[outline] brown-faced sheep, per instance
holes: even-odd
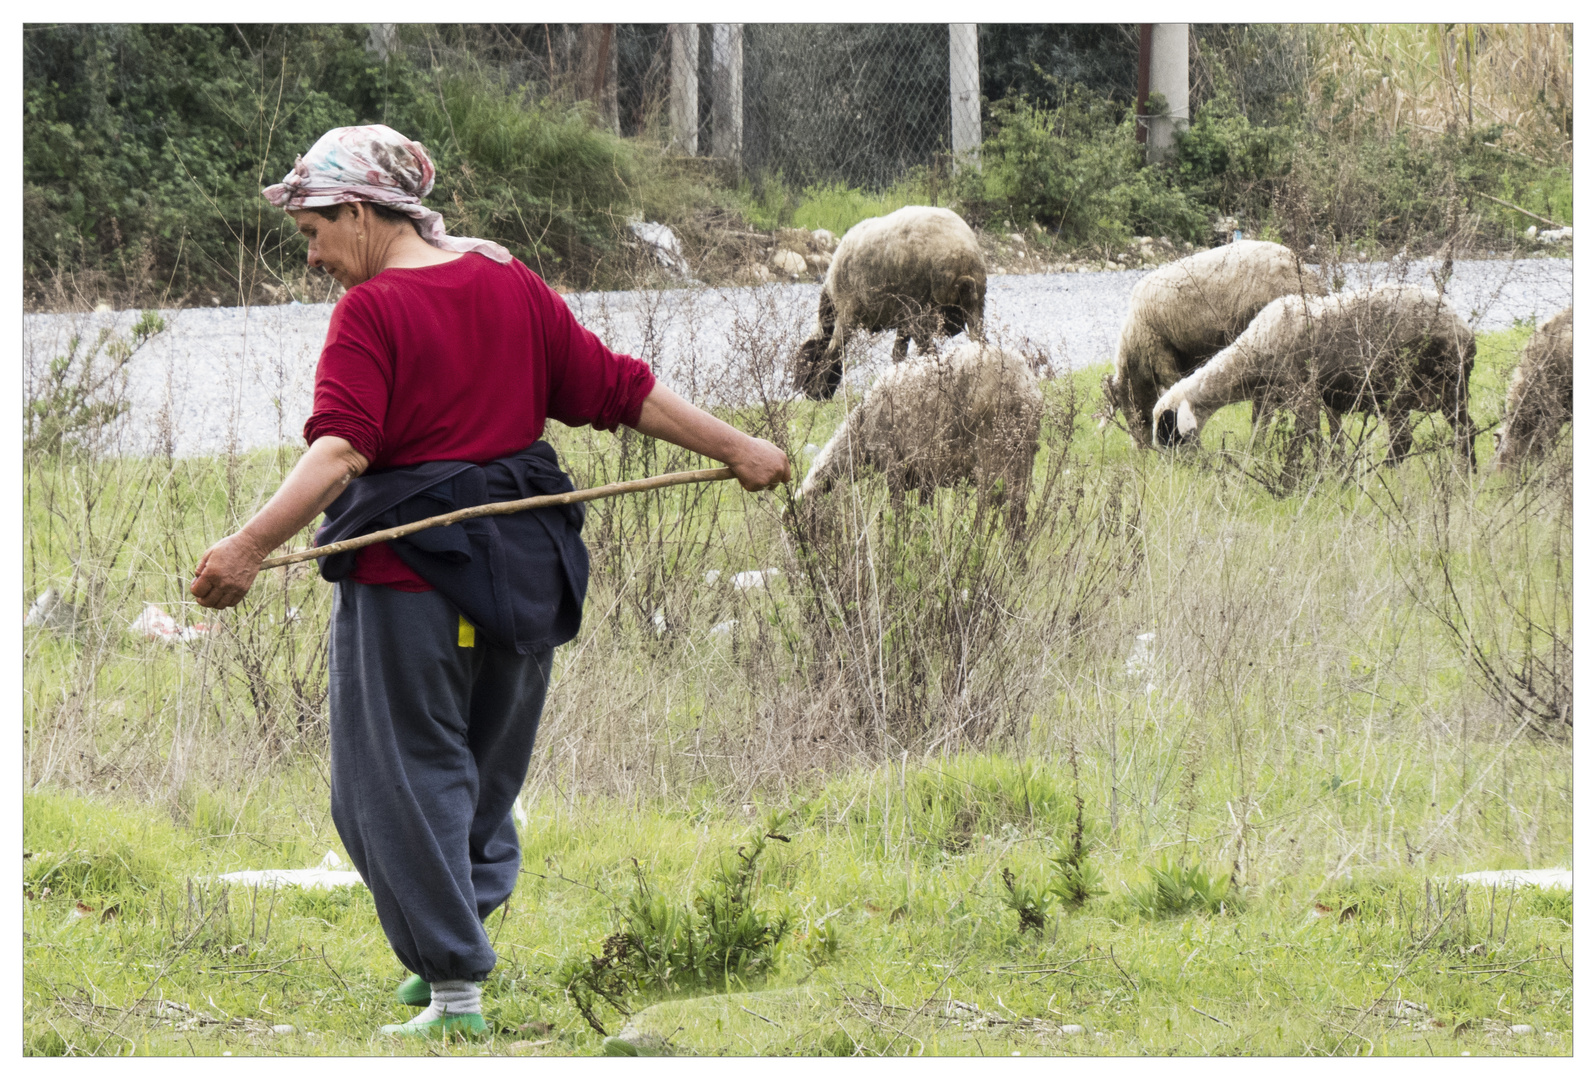
[[[1104,393],[1110,407],[1124,414],[1133,441],[1144,449],[1151,444],[1152,412],[1159,395],[1230,344],[1268,303],[1285,295],[1322,295],[1325,290],[1317,275],[1305,268],[1288,248],[1275,243],[1243,240],[1196,254],[1161,267],[1137,283],[1132,292],[1129,312],[1122,328],[1114,372],[1104,380]]]
[[[1154,439],[1159,447],[1197,440],[1207,419],[1223,405],[1259,397],[1296,413],[1297,440],[1318,432],[1319,408],[1331,410],[1333,430],[1339,438],[1339,414],[1354,411],[1372,412],[1390,423],[1390,462],[1402,457],[1411,445],[1411,411],[1443,411],[1452,427],[1458,458],[1472,470],[1474,427],[1468,413],[1468,380],[1475,358],[1474,333],[1440,295],[1413,285],[1389,284],[1362,291],[1318,297],[1286,296],[1271,302],[1230,346],[1165,392],[1153,408]]]
[[[851,472],[869,466],[883,473],[895,497],[914,489],[925,502],[935,487],[972,479],[984,492],[1000,479],[1012,509],[1023,509],[1040,433],[1042,395],[1029,363],[1022,356],[992,346],[969,343],[940,356],[923,356],[884,371],[817,456],[798,492],[799,504],[805,506]]]
[[[1498,471],[1511,468],[1528,459],[1541,456],[1550,448],[1563,424],[1572,420],[1573,396],[1573,310],[1571,306],[1546,322],[1532,335],[1511,378],[1507,394],[1504,420],[1496,432],[1496,451],[1492,465]]]
[[[981,340],[987,277],[985,263],[973,230],[955,213],[938,207],[909,206],[879,218],[864,219],[846,232],[833,255],[823,285],[816,319],[808,339],[800,347],[795,371],[797,388],[811,398],[820,400],[832,398],[841,380],[844,347],[851,332],[896,329],[893,361],[904,360],[911,337],[924,354],[937,334],[953,335],[966,328],[973,340]]]

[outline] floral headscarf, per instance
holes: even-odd
[[[366,125],[331,129],[300,157],[281,183],[265,188],[261,193],[273,205],[291,211],[355,202],[374,202],[397,210],[417,220],[422,238],[442,250],[478,253],[500,263],[508,263],[512,256],[503,246],[488,240],[447,235],[440,213],[423,207],[419,201],[433,189],[435,169],[424,147],[385,125]]]

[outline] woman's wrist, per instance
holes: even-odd
[[[261,535],[254,526],[253,520],[240,529],[234,536],[235,541],[241,544],[246,552],[259,561],[263,561],[284,541],[270,542],[269,538]]]
[[[757,443],[754,438],[734,428],[730,428],[720,453],[707,455],[729,466],[735,466],[749,460],[757,451]]]

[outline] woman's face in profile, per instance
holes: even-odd
[[[348,290],[369,278],[359,253],[360,215],[348,204],[340,205],[338,217],[331,221],[312,210],[289,211],[299,231],[308,241],[307,261],[309,266],[321,268]]]

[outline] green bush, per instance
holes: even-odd
[[[1048,860],[1053,864],[1054,872],[1047,889],[1068,908],[1079,908],[1089,901],[1107,893],[1102,874],[1095,864],[1076,848],[1063,848]]]
[[[1005,889],[1003,900],[1005,906],[1014,911],[1018,918],[1018,931],[1022,934],[1028,931],[1040,935],[1045,928],[1046,915],[1052,904],[1051,889],[1027,876],[1018,877],[1006,866],[1001,869],[1001,879]]]
[[[282,296],[270,289],[298,274],[305,251],[289,221],[259,197],[260,188],[280,180],[301,153],[331,127],[383,122],[426,144],[438,166],[438,184],[428,203],[443,212],[451,232],[495,238],[544,274],[589,283],[602,274],[632,212],[669,220],[711,197],[702,182],[673,171],[659,148],[647,140],[624,140],[593,125],[585,110],[538,100],[524,87],[460,59],[430,71],[410,62],[403,51],[384,61],[365,50],[365,24],[260,26],[72,25],[31,28],[24,47],[24,267],[32,300],[68,300],[67,278],[88,276],[75,287],[127,291],[143,302],[209,298],[225,303]]]
[[[1296,125],[1255,126],[1227,94],[1220,94],[1196,111],[1190,127],[1177,136],[1177,154],[1174,164],[1176,182],[1188,197],[1203,205],[1256,218],[1267,205],[1275,185],[1291,168],[1291,156],[1300,133]]]
[[[1199,866],[1187,866],[1180,862],[1165,858],[1156,866],[1147,868],[1148,881],[1144,885],[1132,887],[1129,894],[1132,904],[1148,919],[1182,914],[1193,910],[1215,914],[1222,913],[1228,905],[1232,909],[1236,906],[1230,899],[1230,878],[1228,874],[1211,874]]]
[[[24,46],[23,246],[25,272],[35,298],[64,277],[86,273],[155,297],[215,291],[237,298],[264,283],[255,259],[280,257],[290,240],[295,262],[303,254],[282,216],[259,198],[259,188],[281,178],[299,153],[330,127],[380,119],[404,130],[419,89],[404,65],[384,65],[363,51],[364,25],[277,26],[57,24],[29,29]],[[240,272],[240,248],[249,267]]]
[[[1067,243],[1087,245],[1124,243],[1135,232],[1192,240],[1203,235],[1211,211],[1171,183],[1168,170],[1144,166],[1144,149],[1135,142],[1135,120],[1123,107],[1079,87],[1069,87],[1056,107],[1043,107],[1022,98],[1007,98],[991,106],[991,121],[982,149],[982,169],[961,174],[960,200],[967,216],[980,223],[1001,218],[1011,221],[1036,221]]]
[[[787,840],[780,832],[786,817],[774,814],[733,851],[722,853],[709,880],[695,892],[691,903],[670,902],[657,891],[640,864],[634,860],[635,887],[622,914],[622,926],[603,941],[599,955],[567,959],[557,978],[571,996],[572,1003],[596,1031],[605,1034],[599,1015],[602,1003],[624,1012],[629,995],[644,991],[676,991],[709,987],[718,990],[768,974],[793,919],[785,906],[770,910],[757,904],[761,860],[770,839]]]

